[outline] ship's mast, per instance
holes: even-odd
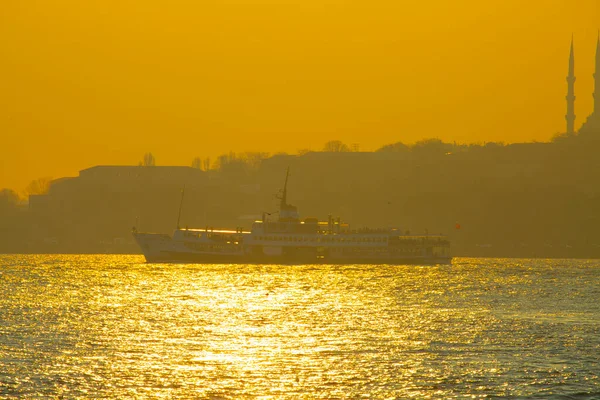
[[[184,198],[185,186],[186,185],[184,185],[181,191],[181,196],[179,208],[176,228],[179,230],[180,228],[180,220],[182,207]]]
[[[281,198],[280,206],[280,210],[282,210],[286,208],[287,204],[287,187],[289,175],[289,165],[287,169],[286,176],[283,191]]]
[[[298,212],[296,207],[287,203],[287,187],[289,176],[289,166],[286,173],[286,177],[282,194],[281,195],[280,200],[279,221],[283,222],[287,221],[291,222],[299,220]]]

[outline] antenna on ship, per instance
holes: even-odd
[[[184,185],[181,191],[181,196],[179,209],[177,221],[177,229],[180,229],[180,221],[182,206],[184,197],[185,185]]]

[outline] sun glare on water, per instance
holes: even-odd
[[[2,256],[0,365],[4,373],[0,383],[0,395],[126,398],[300,398],[331,397],[418,398],[561,393],[597,389],[600,384],[597,374],[598,308],[590,299],[597,298],[598,263],[564,264],[553,262],[459,259],[453,265],[437,266],[217,265],[145,264],[140,256]]]

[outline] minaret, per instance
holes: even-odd
[[[600,119],[600,30],[598,36],[596,52],[596,61],[594,77],[595,78],[594,95],[593,93],[594,101],[594,110],[593,112],[596,118],[596,119]]]
[[[574,86],[576,78],[574,75],[574,53],[573,38],[572,38],[570,51],[569,66],[569,70],[567,78],[568,87],[566,99],[567,103],[567,113],[565,116],[567,127],[567,134],[574,134],[574,126],[576,117],[574,111],[575,100],[576,98],[574,94]]]

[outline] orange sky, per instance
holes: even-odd
[[[565,131],[565,100],[570,34],[575,35],[577,129],[591,111],[595,45],[600,21],[599,0],[454,0],[405,1],[401,0],[143,0],[3,0],[0,10],[0,186],[21,190],[34,178],[76,175],[78,170],[99,164],[136,164],[148,150],[154,154],[158,164],[190,165],[194,156],[213,156],[230,151],[295,151],[305,148],[319,150],[327,140],[339,139],[368,151],[396,141],[410,142],[431,137],[461,142],[549,140],[555,133]]]

